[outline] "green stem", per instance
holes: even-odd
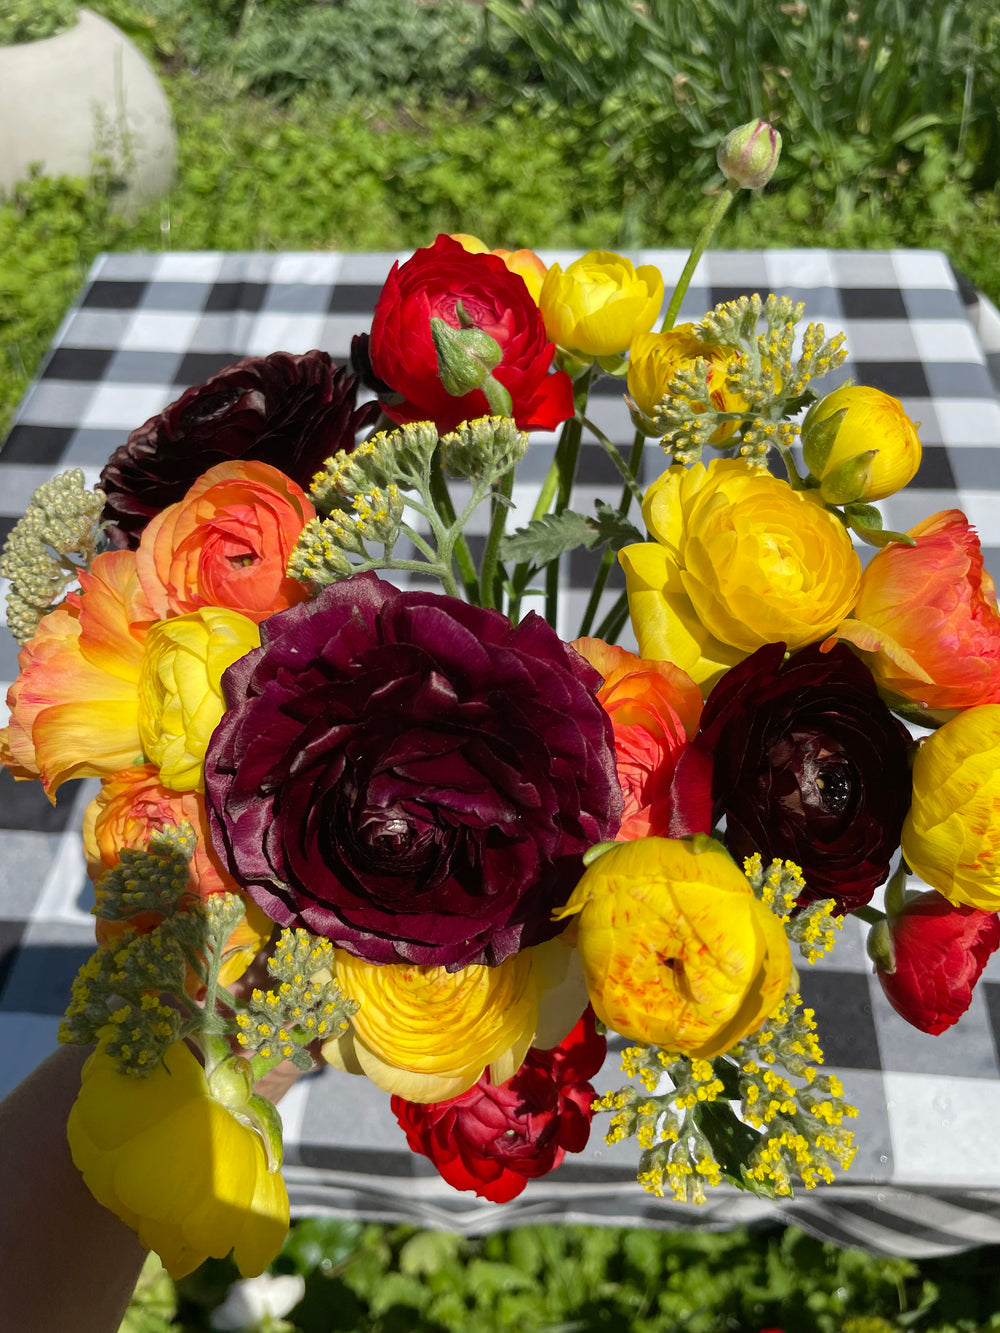
[[[903,909],[905,901],[905,889],[907,874],[907,869],[905,861],[901,860],[897,869],[889,881],[886,889],[885,900],[885,912],[887,917],[891,918],[897,916]]]
[[[634,494],[641,504],[643,496],[637,480],[643,454],[646,436],[636,430],[626,471],[631,482],[623,486],[618,508],[619,513],[624,516],[628,514]],[[606,550],[603,555],[588,602],[581,620],[578,637],[582,637],[589,634],[595,616],[614,561],[614,552]]]
[[[466,540],[463,534],[459,533],[450,544],[451,548],[448,552],[449,563],[452,553],[458,566],[467,599],[474,604],[480,604],[480,591],[474,562]],[[430,491],[438,512],[451,530],[455,527],[456,515],[444,475],[435,452],[429,480]]]
[[[564,423],[557,448],[555,460],[558,482],[553,512],[560,515],[567,507],[570,501],[578,463],[582,434],[583,423],[593,371],[593,365],[574,383],[575,415]],[[551,626],[555,627],[557,622],[560,556],[547,563],[545,574],[545,618]]]
[[[513,489],[514,471],[512,467],[506,474],[499,479],[494,488],[496,493],[491,503],[491,523],[482,561],[479,580],[484,606],[492,609],[500,604],[494,587],[496,582],[500,545],[504,534],[508,506],[502,501],[511,499]]]
[[[873,907],[865,906],[853,909],[850,914],[872,925],[875,925],[885,920],[884,914]]]
[[[583,426],[587,427],[601,445],[615,466],[622,478],[626,492],[641,505],[643,498],[643,494],[629,465],[625,463],[613,442],[591,421],[584,416],[581,420]],[[619,512],[624,512],[619,505]]]
[[[777,448],[785,468],[789,483],[793,490],[802,490],[806,489],[805,481],[800,475],[795,465],[793,456],[790,448],[777,443]]]
[[[707,245],[740,188],[732,182],[727,182],[724,192],[718,196],[708,219],[695,241],[685,266],[675,288],[660,330],[662,333],[672,329],[698,263]]]

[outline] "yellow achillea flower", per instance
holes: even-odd
[[[786,993],[791,973],[790,952],[782,922],[755,897],[743,875],[720,844],[706,837],[685,840],[649,837],[613,846],[588,867],[561,915],[579,913],[578,947],[593,1007],[599,1018],[622,1036],[684,1055],[710,1060],[759,1027]]]
[[[359,1002],[351,1031],[324,1044],[323,1053],[328,1062],[349,1072],[363,1073],[384,1090],[418,1102],[437,1102],[456,1096],[473,1086],[488,1065],[495,1083],[504,1081],[518,1070],[534,1036],[538,1020],[538,992],[529,948],[494,967],[472,965],[451,973],[443,967],[404,964],[372,965],[336,949],[335,977],[348,997]]]
[[[67,1134],[73,1160],[95,1198],[137,1232],[141,1244],[155,1251],[174,1280],[196,1269],[208,1256],[223,1258],[231,1251],[243,1276],[258,1276],[277,1254],[287,1234],[289,1215],[288,1195],[279,1170],[270,1171],[263,1138],[235,1115],[247,1108],[230,1081],[216,1099],[202,1066],[183,1042],[177,1042],[147,1078],[120,1074],[100,1045],[84,1066],[81,1090],[69,1116]]]

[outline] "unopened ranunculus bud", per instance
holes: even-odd
[[[492,372],[503,360],[503,352],[496,340],[469,320],[459,302],[456,307],[461,326],[457,329],[439,317],[432,317],[430,321],[431,334],[438,361],[439,377],[443,388],[453,397],[462,397],[477,389],[483,390],[492,411],[504,416],[509,415],[511,408],[510,393],[493,377]]]
[[[717,155],[718,167],[727,180],[741,188],[760,189],[771,179],[777,166],[781,150],[781,134],[765,121],[757,119],[732,130],[719,145]]]
[[[907,1022],[935,1036],[954,1024],[968,1009],[974,988],[990,956],[1000,945],[1000,927],[996,913],[952,904],[936,891],[910,895],[899,914],[877,924],[869,934],[868,951],[875,964],[875,973],[891,1005]]]
[[[822,498],[833,505],[877,501],[897,492],[910,482],[920,466],[922,451],[916,428],[898,399],[875,388],[854,385],[841,387],[812,405],[802,425],[803,456],[808,468],[819,483]]]

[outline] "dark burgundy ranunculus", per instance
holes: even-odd
[[[566,1151],[582,1152],[588,1141],[596,1094],[588,1080],[599,1072],[606,1054],[606,1039],[596,1033],[592,1011],[588,1009],[562,1044],[550,1050],[530,1049],[520,1070],[507,1083],[492,1085],[486,1072],[468,1092],[442,1103],[418,1104],[393,1095],[391,1105],[411,1150],[428,1157],[448,1184],[498,1203],[507,1202],[522,1192],[528,1180],[541,1177],[559,1165]]]
[[[204,384],[188,389],[180,398],[131,433],[126,443],[113,452],[100,477],[107,499],[102,516],[109,541],[116,547],[137,547],[142,530],[155,514],[184,497],[192,483],[212,466],[225,461],[251,459],[271,464],[307,489],[326,458],[337,451],[353,449],[357,433],[374,422],[380,413],[376,403],[356,407],[356,380],[347,370],[335,366],[327,353],[315,349],[302,355],[277,352],[265,357],[247,358],[221,370]]]
[[[807,884],[801,903],[832,896],[841,914],[865,904],[887,876],[910,802],[909,735],[879,697],[871,673],[845,644],[824,653],[814,644],[784,659],[784,643],[762,647],[723,676],[707,699],[695,744],[714,757],[713,796],[716,819],[726,815],[725,845],[739,858],[760,851],[766,865],[773,858],[791,859],[801,867]]]
[[[233,665],[222,678],[228,707],[206,755],[206,796],[214,845],[230,872],[273,919],[283,925],[300,924],[371,963],[409,962],[455,968],[478,962],[494,965],[524,946],[553,937],[561,928],[550,912],[564,903],[582,873],[582,854],[594,843],[615,836],[622,807],[610,721],[594,697],[602,678],[534,612],[515,627],[504,615],[440,595],[399,589],[365,573],[328,587],[316,597],[262,623],[262,646]]]
[[[511,393],[511,415],[521,430],[552,429],[575,413],[571,378],[563,371],[550,372],[556,346],[548,339],[540,312],[521,276],[510,271],[498,256],[468,252],[449,236],[439,235],[432,246],[419,249],[403,265],[393,265],[376,305],[369,343],[354,347],[355,358],[363,364],[366,355],[372,375],[393,391],[382,398],[385,413],[399,424],[431,419],[441,433],[455,429],[461,421],[487,415],[491,410],[481,388],[453,397],[442,385],[430,320],[436,316],[455,329],[461,326],[455,305],[460,301],[468,319],[497,342],[503,356],[492,376]]]
[[[954,1024],[969,1008],[973,990],[991,954],[1000,946],[1000,925],[997,914],[953,903],[931,890],[909,898],[901,912],[873,928],[870,951],[876,959],[875,972],[891,1005],[906,1021],[921,1030],[935,1036]],[[871,947],[880,935],[879,947]]]

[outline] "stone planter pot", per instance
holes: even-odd
[[[123,202],[129,206],[159,198],[170,185],[176,152],[176,140],[170,108],[154,71],[136,46],[114,24],[83,8],[75,28],[39,41],[0,48],[0,192],[28,176],[32,164],[40,164],[44,175],[90,175],[95,154],[109,157],[127,185]]]

